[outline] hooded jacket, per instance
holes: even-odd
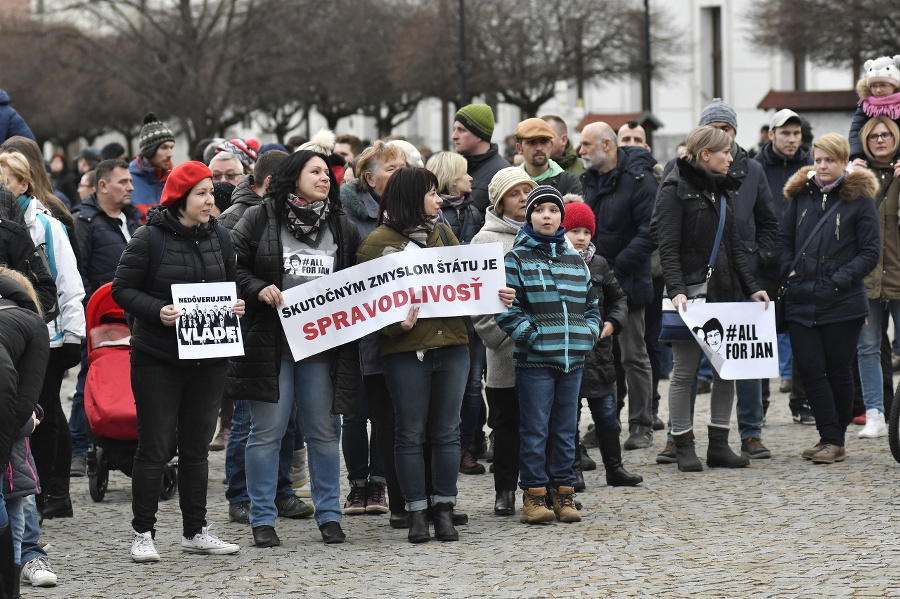
[[[495,174],[503,168],[511,166],[503,156],[499,153],[497,144],[491,143],[488,151],[478,155],[467,154],[463,155],[468,164],[467,173],[473,177],[471,197],[480,212],[484,213],[490,204],[488,190],[488,185]]]
[[[173,302],[171,284],[235,281],[235,255],[223,255],[227,248],[221,247],[214,216],[206,223],[191,227],[182,225],[174,213],[166,209],[156,208],[148,212],[148,225],[137,230],[123,253],[113,281],[112,294],[115,301],[126,311],[135,317],[132,332],[131,344],[134,349],[144,352],[159,360],[173,364],[186,364],[179,360],[176,327],[164,325],[160,319],[160,310]],[[159,227],[166,231],[158,271],[151,273],[151,226]],[[207,359],[202,364],[209,366],[216,361]]]
[[[597,253],[605,258],[615,274],[628,298],[629,307],[640,308],[649,304],[653,298],[653,286],[650,272],[651,254],[656,245],[650,231],[650,222],[657,190],[657,180],[654,174],[655,160],[646,149],[637,147],[619,147],[617,157],[617,164],[604,180],[602,188],[598,188],[598,173],[594,170],[587,170],[581,176],[585,201],[592,209],[597,217],[595,234],[593,238]]]
[[[516,368],[552,368],[566,373],[583,368],[585,355],[594,347],[602,327],[597,297],[593,292],[590,277],[583,259],[579,254],[568,248],[561,230],[557,235],[558,241],[551,242],[529,233],[530,226],[526,225],[517,235],[513,249],[507,254],[504,262],[507,286],[516,290],[516,297],[510,309],[495,316],[496,323],[515,341],[513,363]]]
[[[579,157],[570,140],[568,141],[564,151],[563,155],[555,159],[555,162],[567,172],[571,173],[572,175],[579,176],[585,171],[583,160]]]
[[[785,319],[808,327],[866,317],[870,311],[863,280],[877,264],[881,247],[878,217],[873,198],[879,190],[876,176],[866,169],[852,169],[831,192],[824,193],[808,175],[815,169],[807,167],[797,172],[787,183],[784,193],[791,200],[779,237],[778,244],[782,273],[786,278]],[[841,205],[816,234],[798,261],[794,275],[787,277],[797,252],[825,213],[835,201]]]
[[[659,189],[652,227],[659,246],[662,269],[667,293],[670,299],[679,294],[686,294],[687,286],[702,283],[706,278],[722,207],[721,196],[725,194],[727,207],[722,242],[708,286],[707,302],[727,302],[740,301],[761,289],[748,263],[738,231],[732,199],[736,182],[728,175],[718,183],[710,171],[680,158]]]

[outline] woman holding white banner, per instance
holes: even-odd
[[[249,301],[244,326],[246,355],[230,360],[228,379],[237,396],[248,398],[251,426],[246,448],[247,488],[251,503],[250,520],[255,544],[260,548],[281,545],[275,529],[279,448],[293,410],[296,411],[307,446],[312,500],[316,507],[315,519],[325,543],[342,543],[346,537],[341,528],[339,424],[337,415],[354,403],[358,390],[359,363],[355,344],[341,345],[295,363],[276,310],[283,302],[282,291],[354,265],[360,235],[343,211],[335,178],[323,154],[304,149],[291,155],[278,166],[263,203],[248,210],[231,232],[238,258],[237,275],[242,295]],[[287,274],[283,267],[286,257],[296,256],[301,268]]]
[[[727,205],[736,188],[735,182],[728,177],[733,139],[723,131],[710,126],[700,126],[687,136],[685,153],[677,160],[676,167],[660,187],[651,227],[658,241],[666,292],[677,309],[686,311],[700,285],[706,302],[737,302],[747,298],[768,303],[768,296],[754,277],[739,239],[733,213]],[[672,342],[674,365],[670,383],[669,411],[679,471],[702,471],[703,467],[695,452],[691,404],[691,393],[702,352],[697,340]],[[707,466],[735,468],[749,466],[749,459],[735,454],[728,445],[731,412],[734,401],[734,381],[723,379],[714,371],[707,457]]]
[[[179,360],[175,325],[180,314],[173,305],[172,284],[235,281],[234,251],[221,242],[228,235],[210,215],[214,201],[211,169],[200,162],[185,162],[171,171],[162,192],[161,208],[148,211],[148,224],[135,232],[122,255],[112,284],[113,299],[135,318],[132,330],[131,379],[138,419],[138,444],[132,476],[134,538],[130,555],[135,562],[159,561],[160,557],[154,546],[156,516],[164,467],[178,449],[179,462],[178,490],[183,523],[182,551],[204,554],[228,554],[237,552],[240,546],[222,541],[208,531],[206,516],[209,441],[214,433],[225,382],[226,359]],[[238,300],[231,310],[240,317],[244,314],[244,300]],[[151,232],[154,227],[162,231],[161,237]]]
[[[778,248],[786,288],[784,312],[797,367],[803,379],[820,437],[819,442],[801,455],[815,463],[828,464],[845,460],[845,431],[851,420],[854,389],[852,363],[861,329],[869,311],[864,279],[878,263],[881,247],[879,219],[874,200],[879,184],[871,171],[859,167],[847,172],[850,148],[847,139],[837,134],[826,134],[813,143],[814,166],[801,169],[784,185],[785,197],[791,200],[784,214]]]
[[[460,410],[469,369],[468,335],[462,317],[418,319],[418,307],[412,307],[405,321],[382,328],[382,354],[385,360],[385,377],[395,407],[396,419],[395,464],[409,519],[408,541],[421,544],[430,538],[426,512],[430,499],[434,509],[435,538],[442,541],[457,541],[459,537],[452,520],[457,493],[457,475],[460,457],[459,430]],[[421,248],[459,244],[447,225],[437,223],[442,199],[438,194],[436,177],[426,169],[407,167],[392,174],[382,197],[380,225],[360,246],[358,260],[362,262],[406,249],[410,245]],[[427,432],[431,444],[433,493],[429,499],[426,489],[426,471],[423,450]],[[500,294],[507,306],[511,304],[510,290],[501,290]]]

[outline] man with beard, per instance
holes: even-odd
[[[549,157],[556,134],[546,121],[538,118],[530,118],[519,123],[515,131],[517,153],[524,155],[524,162],[520,167],[527,173],[532,180],[539,184],[552,186],[559,191],[561,195],[572,194],[582,195],[582,187],[578,177],[565,171],[553,160]]]

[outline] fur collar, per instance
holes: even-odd
[[[844,180],[836,189],[842,201],[851,202],[866,198],[874,198],[878,192],[879,186],[877,178],[870,170],[863,168],[855,168],[846,174]],[[784,197],[794,199],[804,193],[818,193],[819,189],[809,176],[810,172],[815,171],[814,166],[807,166],[799,170],[789,179],[784,188]]]
[[[872,95],[870,89],[868,85],[868,77],[863,77],[857,82],[856,89],[857,93],[861,101],[867,99]]]

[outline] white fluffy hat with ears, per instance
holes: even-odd
[[[878,82],[888,83],[896,88],[900,88],[900,55],[896,55],[892,57],[884,56],[871,60],[867,60],[864,64],[868,85]]]

